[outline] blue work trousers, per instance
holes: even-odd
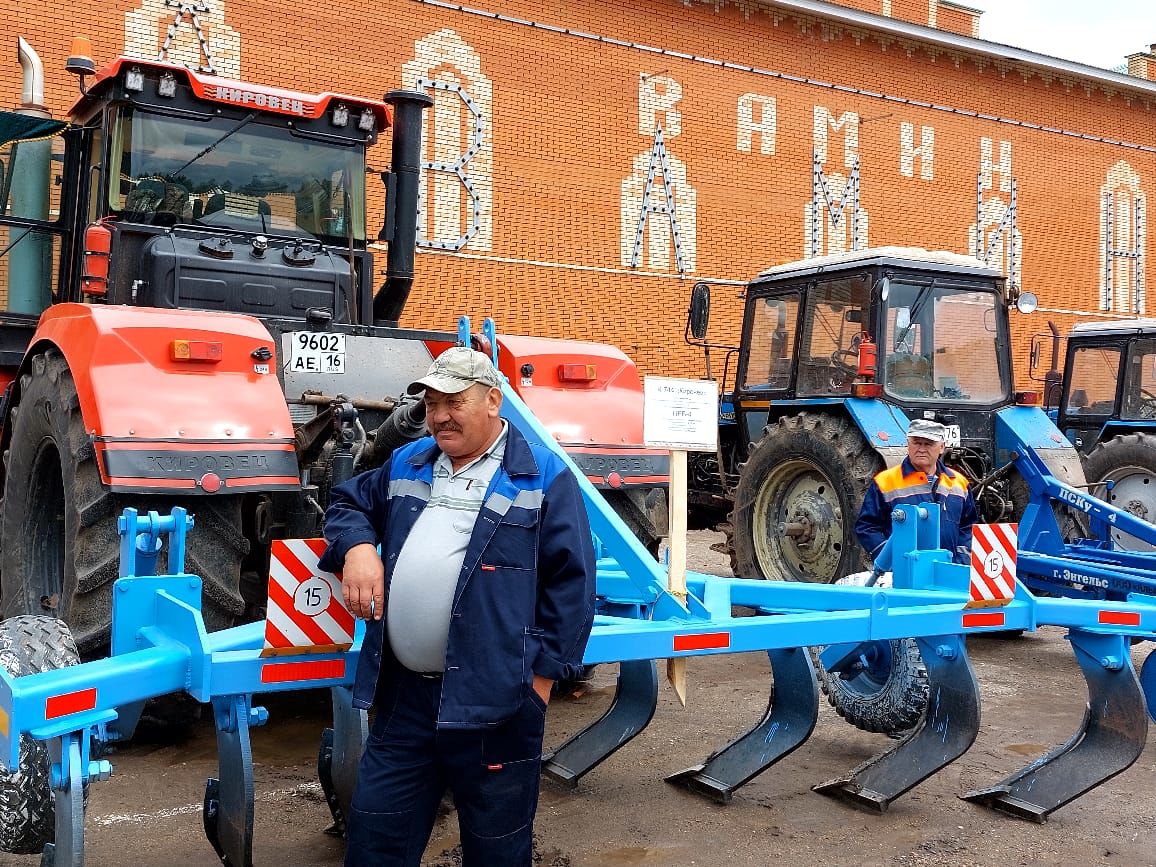
[[[346,867],[418,867],[432,831],[440,801],[447,788],[451,791],[458,815],[464,867],[531,867],[532,827],[537,804],[546,706],[532,689],[513,718],[485,730],[438,730],[436,724],[442,680],[408,672],[378,696],[376,715],[360,765],[348,823]]]

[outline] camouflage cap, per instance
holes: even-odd
[[[425,376],[409,384],[406,391],[410,394],[416,394],[428,388],[447,394],[455,394],[463,391],[475,384],[481,384],[491,387],[500,387],[502,383],[501,376],[487,355],[464,346],[455,346],[446,350],[433,361]]]
[[[917,419],[910,421],[907,433],[908,438],[916,437],[941,443],[946,442],[947,428],[941,423],[928,419]]]

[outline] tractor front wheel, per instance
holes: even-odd
[[[19,403],[11,410],[9,442],[4,457],[6,468],[0,524],[0,580],[4,616],[49,615],[66,621],[82,653],[96,651],[107,644],[111,618],[112,583],[118,575],[119,543],[116,521],[125,507],[168,513],[174,505],[184,505],[195,515],[196,525],[187,542],[185,571],[201,576],[204,583],[203,616],[209,631],[232,625],[246,607],[239,591],[240,565],[250,546],[241,530],[241,496],[187,499],[114,493],[101,481],[93,443],[83,421],[77,391],[65,358],[53,349],[34,356],[20,380]]]

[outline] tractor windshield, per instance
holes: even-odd
[[[1007,339],[1000,329],[1000,300],[994,292],[953,288],[929,283],[919,285],[892,281],[886,303],[880,358],[886,393],[900,400],[944,400],[960,403],[991,404],[1003,400],[1008,394],[1007,374],[1000,362],[1001,347],[1007,346]]]
[[[262,125],[251,116],[245,119],[171,117],[125,107],[111,129],[109,208],[126,221],[169,226],[182,223],[271,235],[317,239],[338,245],[365,239],[364,189],[365,165],[364,151],[354,143],[322,142],[295,136],[283,126]]]

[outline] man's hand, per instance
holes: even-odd
[[[534,674],[533,679],[533,687],[535,691],[545,704],[549,705],[553,681],[538,674]]]
[[[342,591],[347,606],[354,615],[362,618],[380,620],[383,614],[384,600],[384,566],[374,545],[366,543],[354,546],[345,555],[342,578]]]

